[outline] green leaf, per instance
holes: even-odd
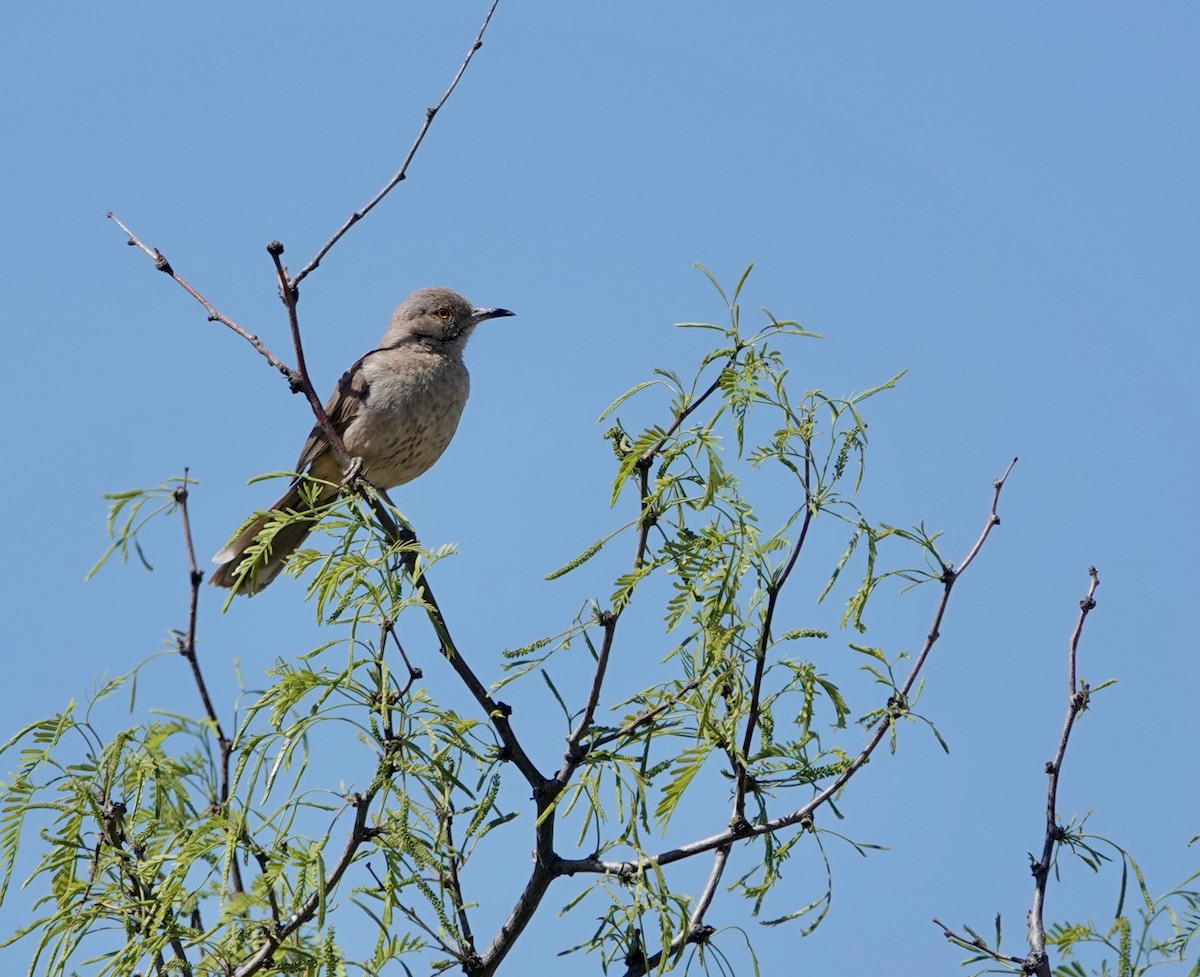
[[[662,795],[655,812],[656,821],[662,829],[665,829],[691,783],[706,763],[713,750],[712,744],[702,743],[681,751],[674,760],[671,769],[671,780],[664,786]]]

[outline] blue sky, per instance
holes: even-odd
[[[309,362],[321,390],[378,338],[394,305],[415,287],[442,283],[519,315],[483,326],[468,350],[473,396],[454,445],[434,470],[396,497],[427,543],[456,542],[462,554],[439,567],[438,595],[481,662],[550,632],[627,563],[623,551],[588,575],[545,584],[541,576],[631,514],[607,509],[612,454],[594,420],[615,395],[661,366],[689,370],[705,339],[672,326],[723,312],[695,261],[728,283],[752,260],[745,315],[762,305],[827,337],[789,350],[798,383],[843,395],[909,370],[897,390],[870,403],[871,446],[862,506],[882,522],[944,529],[947,553],[959,560],[984,521],[993,477],[1021,456],[1001,504],[1003,523],[955,597],[922,699],[953,751],[918,733],[865,771],[843,798],[841,832],[891,849],[865,859],[835,844],[833,913],[811,938],[785,927],[755,933],[765,974],[805,966],[851,974],[894,972],[897,959],[954,973],[957,959],[928,918],[985,926],[999,910],[1016,938],[1030,897],[1026,852],[1040,846],[1044,775],[1065,708],[1065,645],[1093,563],[1103,580],[1081,654],[1086,679],[1119,678],[1077,728],[1060,797],[1064,815],[1092,810],[1091,828],[1130,847],[1160,892],[1195,870],[1194,701],[1199,674],[1192,623],[1198,318],[1200,9],[1189,3],[573,4],[503,0],[483,47],[402,184],[303,285],[301,311]],[[0,641],[9,672],[0,703],[10,729],[86,695],[98,675],[128,671],[183,622],[185,594],[177,526],[164,524],[146,540],[155,573],[117,566],[86,584],[82,577],[105,547],[103,492],[161,481],[188,465],[202,483],[191,503],[199,548],[208,554],[270,491],[245,479],[290,465],[311,422],[306,408],[242,342],[214,325],[103,218],[111,209],[226,312],[284,355],[287,330],[264,245],[279,238],[294,270],[387,179],[460,60],[486,8],[482,3],[321,5],[89,6],[9,8],[3,48],[3,369],[15,412],[3,489],[10,550]],[[228,702],[236,689],[233,660],[253,686],[272,661],[318,643],[298,584],[285,580],[226,615],[206,591],[199,634],[212,682]],[[1050,919],[1111,914],[1118,879],[1071,864],[1049,894]],[[894,651],[919,648],[935,595],[920,590],[878,613],[871,641]],[[195,710],[180,660],[165,655],[144,673],[144,704]],[[514,973],[560,973],[552,951],[580,937],[553,926],[520,950]],[[807,903],[822,884],[797,862],[782,902]],[[648,614],[623,653],[652,654],[666,642]],[[552,707],[539,681],[517,696],[517,721]],[[730,897],[709,918],[717,926],[745,921]],[[856,713],[875,706],[861,680],[849,678]],[[829,672],[844,676],[858,664],[830,648]],[[724,807],[695,822],[697,835],[720,829]],[[430,690],[451,694],[450,677],[430,667]],[[805,620],[812,595],[797,589],[792,613]]]

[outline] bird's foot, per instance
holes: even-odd
[[[340,487],[345,488],[351,485],[362,476],[364,464],[363,460],[360,456],[356,456],[351,461],[350,465],[345,474],[341,483]]]

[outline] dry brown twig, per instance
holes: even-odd
[[[1087,708],[1091,691],[1087,683],[1077,683],[1077,656],[1083,628],[1088,615],[1096,606],[1095,593],[1099,585],[1098,571],[1094,566],[1088,568],[1089,582],[1088,591],[1079,603],[1080,611],[1068,645],[1068,702],[1063,726],[1053,759],[1044,765],[1048,780],[1044,835],[1041,858],[1031,861],[1031,871],[1035,881],[1034,892],[1028,916],[1028,940],[1031,952],[1024,958],[1002,953],[998,946],[992,948],[978,936],[967,937],[951,929],[935,917],[932,921],[941,928],[947,940],[1005,965],[1019,967],[1022,973],[1044,977],[1051,977],[1052,970],[1046,950],[1046,935],[1044,915],[1047,886],[1056,851],[1064,836],[1065,829],[1060,825],[1057,812],[1057,793],[1063,764],[1071,732],[1078,716]]]

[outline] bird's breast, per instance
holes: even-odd
[[[369,357],[362,365],[367,383],[366,395],[358,415],[346,430],[345,439],[350,455],[362,457],[366,476],[375,484],[386,489],[408,482],[428,470],[444,452],[455,432],[469,393],[469,375],[462,360],[424,351],[382,350]]]

